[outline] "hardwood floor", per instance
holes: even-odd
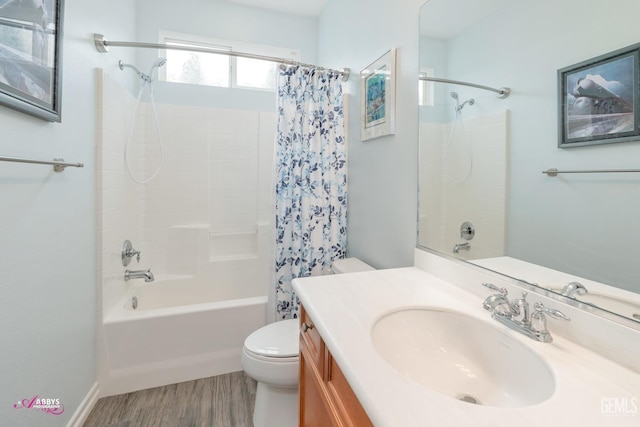
[[[234,427],[253,427],[252,416],[255,398],[256,382],[243,372],[235,372],[229,374],[155,388],[99,399],[83,427]]]

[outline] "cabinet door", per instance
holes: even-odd
[[[300,328],[300,340],[301,346],[306,348],[308,361],[314,365],[321,379],[325,379],[324,369],[325,359],[325,345],[319,333],[316,329],[312,321],[303,307],[301,307]]]
[[[373,425],[367,415],[338,365],[330,354],[328,354],[327,363],[328,361],[326,387],[329,396],[329,400],[333,402],[338,416],[344,426],[365,427],[372,427]]]
[[[330,410],[327,406],[326,398],[324,395],[324,388],[315,370],[308,359],[304,346],[302,346],[300,357],[300,386],[299,390],[300,396],[300,427],[326,427],[337,426],[334,422],[335,417],[331,416]]]

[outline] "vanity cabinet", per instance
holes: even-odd
[[[316,328],[302,306],[301,310],[300,335],[300,427],[326,427],[330,426],[339,427],[358,427],[373,426],[339,367],[326,347]]]

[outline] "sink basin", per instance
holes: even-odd
[[[543,402],[553,394],[555,387],[554,378],[546,363],[527,347],[512,337],[483,322],[461,313],[431,309],[405,309],[385,315],[376,322],[372,330],[372,340],[377,352],[394,368],[406,377],[440,393],[463,402],[496,407],[520,407],[533,405]]]

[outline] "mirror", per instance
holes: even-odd
[[[473,83],[495,88],[510,87],[511,95],[499,99],[494,92],[462,85],[420,80],[420,139],[418,247],[428,248],[535,285],[539,291],[555,295],[561,300],[631,325],[621,317],[640,323],[640,275],[637,265],[640,254],[640,172],[544,174],[550,168],[570,171],[640,169],[640,140],[558,149],[558,70],[639,42],[631,30],[640,12],[640,3],[618,0],[587,5],[581,0],[546,1],[504,0],[429,0],[420,10],[420,75]],[[578,281],[588,292],[576,285],[566,286]]]

